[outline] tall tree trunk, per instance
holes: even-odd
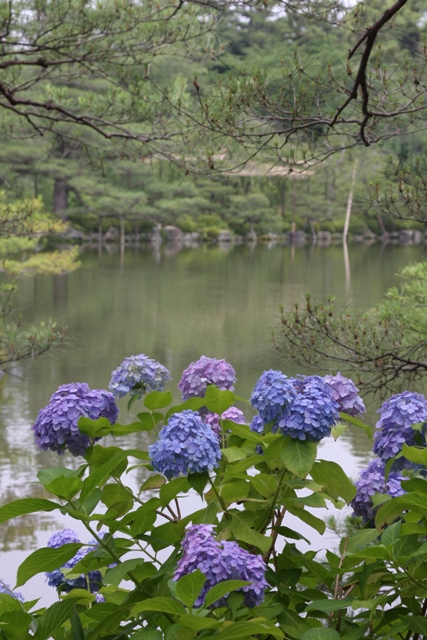
[[[66,178],[55,178],[54,186],[53,201],[53,212],[58,214],[62,219],[66,219],[66,210],[68,207],[68,193],[69,189],[68,184]]]

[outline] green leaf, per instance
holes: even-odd
[[[149,477],[141,486],[140,491],[150,490],[154,489],[158,489],[166,483],[166,479],[163,475],[159,474],[154,474]]]
[[[206,390],[205,399],[205,405],[208,409],[210,411],[219,415],[221,415],[225,411],[232,406],[235,401],[235,396],[233,392],[225,390],[220,390],[214,385],[209,385]]]
[[[0,523],[19,516],[37,512],[40,511],[44,511],[49,512],[59,508],[58,504],[44,499],[34,498],[24,498],[12,502],[0,507]]]
[[[144,611],[150,611],[167,613],[175,615],[182,615],[186,613],[185,609],[181,603],[166,597],[155,597],[155,598],[144,600],[133,607],[131,611],[132,616]]]
[[[232,446],[234,447],[229,447],[222,449],[222,453],[225,458],[231,463],[246,458],[246,451],[241,447],[236,447]]]
[[[52,571],[62,566],[69,560],[75,556],[78,551],[83,545],[80,543],[67,543],[58,548],[42,548],[37,550],[28,556],[22,563],[18,569],[17,576],[17,586],[23,585],[33,576],[41,572]]]
[[[80,417],[78,421],[78,426],[79,430],[93,440],[94,438],[106,436],[110,434],[111,426],[112,426],[108,419],[104,417],[99,418],[95,420],[85,417]]]
[[[341,496],[348,505],[352,501],[356,494],[356,487],[349,479],[340,466],[336,463],[331,461],[320,460],[315,462],[311,469],[310,474],[314,481],[323,486],[328,495],[336,500]]]
[[[418,464],[427,465],[427,449],[424,447],[420,448],[413,446],[409,446],[404,443],[402,447],[402,453],[405,458],[410,461]]]
[[[207,484],[209,480],[209,472],[203,472],[201,473],[189,473],[187,477],[189,485],[203,498],[203,493]]]
[[[81,621],[77,611],[76,606],[72,615],[70,619],[72,632],[73,636],[73,640],[85,640],[85,635]]]
[[[135,433],[150,431],[154,428],[154,424],[150,413],[145,414],[150,417],[149,427],[141,421],[137,421],[127,425],[115,424],[111,426],[110,434],[117,437]]]
[[[235,623],[228,623],[226,627],[212,637],[215,640],[233,640],[241,638],[249,638],[258,634],[263,634],[272,635],[277,638],[283,638],[284,636],[283,632],[270,621],[261,622],[257,620],[240,621]]]
[[[352,425],[365,431],[371,441],[373,439],[372,431],[370,427],[358,419],[353,416],[350,415],[343,412],[339,413],[341,419],[351,424]]]
[[[301,520],[316,530],[317,530],[322,536],[326,529],[326,525],[324,521],[318,518],[305,509],[289,506],[288,511],[296,516]]]
[[[143,560],[145,559],[137,558],[127,560],[123,561],[113,567],[108,569],[105,576],[105,583],[118,587],[120,584],[126,577],[129,571],[132,572],[138,568],[142,567],[143,565],[148,564]],[[153,565],[151,563],[147,563],[149,564],[151,574]]]
[[[402,616],[402,621],[405,622],[411,631],[413,631],[424,637],[427,637],[427,619],[423,616],[415,615],[417,616]]]
[[[206,581],[206,576],[199,570],[197,570],[180,578],[176,584],[176,597],[184,604],[191,609],[200,595],[200,593]]]
[[[365,548],[378,538],[379,534],[376,529],[364,529],[356,533],[349,538],[345,549],[347,553],[351,553],[363,550]],[[340,552],[343,553],[344,551],[344,544],[345,540],[343,539],[340,544]]]
[[[206,594],[204,601],[204,607],[208,607],[216,602],[223,597],[227,596],[230,593],[250,584],[252,584],[248,581],[240,580],[228,580],[219,583],[213,586]]]
[[[205,405],[205,398],[193,397],[195,398],[190,398],[184,402],[178,405],[171,407],[166,414],[165,419],[165,423],[169,419],[170,415],[176,413],[180,413],[185,410],[189,409],[190,410],[197,411]]]
[[[335,441],[347,430],[349,425],[345,423],[341,422],[331,429],[331,434],[333,437]]]
[[[68,477],[62,476],[56,478],[51,482],[45,485],[46,489],[58,497],[69,501],[80,491],[83,486],[83,482],[80,478],[72,477]]]
[[[183,615],[179,620],[179,625],[196,631],[200,631],[206,629],[214,629],[219,627],[222,623],[211,618],[203,618],[199,616],[193,615]]]
[[[388,546],[392,545],[398,541],[400,537],[400,532],[402,523],[403,522],[399,521],[388,527],[384,532],[381,537],[381,543],[387,547]]]
[[[145,396],[144,401],[144,406],[148,408],[151,411],[153,411],[164,408],[169,405],[172,401],[172,393],[169,391],[163,392],[155,391]]]
[[[263,444],[263,438],[258,434],[250,430],[249,426],[241,424],[238,424],[234,422],[229,420],[225,420],[225,431],[229,430],[234,435],[236,435],[244,440],[254,444]]]
[[[308,441],[301,441],[296,439],[286,438],[286,445],[281,452],[281,460],[289,471],[298,477],[305,478],[310,472],[316,459],[317,449],[316,443]]]
[[[184,477],[178,478],[169,481],[161,487],[160,492],[160,497],[161,503],[164,507],[172,500],[174,499],[181,493],[188,491],[190,487],[188,477]]]
[[[264,498],[268,498],[275,494],[277,487],[277,483],[276,479],[272,476],[265,473],[261,473],[250,478],[250,482],[256,491]]]
[[[345,598],[340,600],[328,599],[323,599],[314,601],[305,607],[305,611],[313,611],[315,610],[329,613],[350,607],[352,602],[352,598]]]
[[[227,504],[230,504],[237,501],[245,499],[249,494],[250,486],[249,482],[242,480],[236,480],[236,481],[227,483],[227,484],[221,486],[220,493],[221,496]]]
[[[140,430],[143,431],[150,432],[155,428],[156,424],[156,420],[152,418],[156,415],[150,412],[143,412],[136,414],[140,422]]]
[[[340,640],[340,635],[336,630],[329,628],[321,627],[317,627],[307,631],[302,635],[300,640]]]
[[[54,604],[43,613],[38,620],[38,627],[34,637],[35,640],[48,640],[61,625],[70,618],[79,599],[67,599],[65,600]]]
[[[0,616],[5,613],[17,611],[22,611],[22,606],[19,600],[13,596],[6,593],[0,593]]]
[[[237,515],[234,512],[232,515],[231,530],[235,538],[244,542],[250,545],[255,546],[265,553],[270,549],[271,543],[271,539],[253,530]]]
[[[62,477],[66,478],[79,477],[87,466],[88,465],[84,465],[77,470],[73,470],[62,467],[53,467],[46,469],[38,471],[37,476],[40,483],[44,486],[46,486],[57,478]]]
[[[84,501],[94,489],[108,479],[116,467],[125,460],[130,452],[119,450],[108,460],[94,471],[91,472],[89,476],[85,479],[83,488],[81,492],[81,501]]]

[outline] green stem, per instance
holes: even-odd
[[[220,503],[223,510],[227,518],[230,519],[230,515],[227,509],[226,505],[224,501],[218,492],[209,475],[209,482],[217,498]]]
[[[263,534],[264,534],[269,525],[272,518],[273,517],[277,499],[282,488],[282,484],[287,470],[284,468],[281,474],[278,484],[277,489],[274,495],[271,503],[270,508],[266,516],[262,522],[260,527],[258,531]]]

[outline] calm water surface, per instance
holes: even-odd
[[[271,331],[278,319],[280,303],[289,308],[309,291],[318,299],[333,294],[340,304],[355,309],[367,309],[378,302],[386,289],[399,282],[396,272],[407,263],[426,259],[426,246],[351,245],[346,262],[342,246],[296,248],[276,246],[203,247],[178,251],[171,248],[126,250],[125,255],[87,250],[81,254],[82,268],[67,276],[42,276],[19,282],[19,311],[26,322],[39,322],[51,317],[68,326],[68,344],[59,351],[18,367],[0,381],[0,450],[1,504],[19,497],[44,495],[35,481],[37,469],[60,464],[76,465],[77,461],[68,456],[60,459],[54,454],[38,452],[33,445],[30,428],[39,411],[59,385],[74,381],[85,381],[93,388],[107,388],[112,370],[128,355],[144,353],[161,362],[171,371],[173,381],[168,385],[176,401],[180,399],[176,387],[183,369],[202,355],[228,359],[236,369],[238,378],[236,393],[248,398],[254,383],[264,369],[280,368],[289,375],[305,372],[281,361],[271,344]],[[25,517],[0,525],[0,577],[14,585],[17,566],[31,550],[44,545],[52,532],[65,526],[80,529],[75,524],[47,514]],[[369,458],[370,444],[361,432],[349,432],[335,443],[331,438],[320,445],[322,457],[339,461],[354,478]],[[29,598],[45,593],[44,604],[55,597],[54,590],[44,585],[44,576],[38,576],[21,590]],[[129,444],[146,448],[145,436],[133,436]],[[322,548],[326,543],[313,537],[314,548]],[[133,419],[125,413],[123,403],[122,423]],[[141,472],[132,479],[135,485],[142,479]]]

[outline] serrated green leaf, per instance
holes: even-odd
[[[83,482],[80,478],[72,477],[66,477],[62,476],[56,478],[51,482],[45,485],[46,489],[58,497],[69,501],[80,491],[83,486]]]
[[[83,545],[80,543],[67,543],[58,548],[42,548],[35,551],[24,560],[18,569],[17,576],[17,587],[25,584],[30,578],[39,573],[48,571],[52,571],[62,566],[69,560],[75,556],[78,551]]]
[[[186,613],[184,606],[181,603],[166,597],[155,597],[155,598],[144,600],[135,605],[130,612],[133,616],[144,611],[150,611],[167,613],[180,616]]]
[[[307,631],[301,636],[301,640],[340,640],[340,635],[336,630],[329,628],[321,627],[317,627]]]
[[[286,443],[281,452],[280,458],[283,463],[290,472],[299,477],[304,478],[310,473],[316,458],[317,452],[317,447],[316,443],[308,441],[301,441],[296,439],[286,438]]]
[[[417,464],[427,465],[427,450],[425,447],[421,448],[413,446],[409,446],[404,443],[402,447],[402,453],[404,457],[408,460]]]
[[[271,539],[253,530],[237,515],[234,513],[232,514],[231,529],[232,533],[235,538],[251,545],[255,546],[265,553],[270,549],[271,543]]]
[[[377,530],[373,529],[365,529],[358,532],[350,536],[347,542],[345,549],[347,553],[351,553],[360,551],[369,546],[372,542],[378,538],[379,534]],[[342,540],[340,544],[340,552],[343,553],[345,540]]]
[[[79,477],[87,466],[88,465],[84,465],[77,470],[73,470],[62,467],[52,467],[47,469],[39,470],[37,474],[38,479],[40,483],[44,486],[50,483],[54,480],[59,477],[70,478],[75,477]]]
[[[240,638],[248,638],[260,634],[272,635],[277,638],[283,638],[284,636],[283,632],[277,627],[267,620],[260,622],[258,618],[257,620],[240,621],[233,623],[228,623],[227,626],[213,636],[214,640],[236,640]]]
[[[186,614],[181,617],[178,622],[180,626],[197,631],[208,629],[215,629],[219,627],[222,623],[211,618],[203,618],[199,616]]]
[[[331,429],[331,434],[335,441],[347,430],[349,425],[345,423],[341,422],[342,423],[339,423]]]
[[[150,568],[149,573],[153,573],[153,565],[150,563],[146,563],[144,559],[138,558],[134,558],[127,560],[123,561],[113,567],[108,569],[105,575],[105,583],[118,587],[120,584],[126,577],[129,572],[133,572],[144,565],[148,564]]]
[[[272,476],[265,473],[261,473],[251,477],[250,482],[256,491],[264,498],[268,498],[274,495],[277,489],[277,483],[276,479]]]
[[[323,599],[314,601],[305,607],[305,611],[312,611],[316,610],[329,613],[350,607],[352,602],[352,598],[345,598],[340,600],[328,599]]]
[[[153,412],[159,409],[165,408],[167,406],[172,402],[172,394],[170,391],[162,392],[156,390],[144,397],[144,406]]]
[[[203,498],[203,493],[209,480],[209,472],[203,472],[201,473],[189,473],[187,477],[189,485]]]
[[[184,402],[178,405],[171,407],[166,414],[165,421],[167,421],[172,414],[176,413],[180,413],[185,410],[190,410],[197,411],[205,405],[205,398],[193,397],[195,398],[190,398]]]
[[[220,490],[220,494],[224,501],[228,504],[239,501],[244,499],[248,496],[250,488],[249,482],[242,480],[238,480],[222,485]]]
[[[151,418],[151,414],[147,414],[150,418],[150,428],[146,428],[146,426],[140,421],[133,422],[127,425],[115,424],[111,426],[110,432],[112,436],[118,437],[141,432],[151,431],[152,428],[154,428],[154,424]]]
[[[350,424],[365,431],[371,441],[373,439],[372,431],[369,425],[367,425],[360,420],[355,417],[343,412],[339,413],[341,419]]]
[[[336,463],[331,461],[320,460],[315,462],[311,469],[310,474],[314,481],[323,486],[327,494],[335,500],[341,497],[349,504],[356,495],[356,487],[349,479],[340,466]]]
[[[59,505],[48,500],[36,498],[24,498],[12,502],[0,507],[0,523],[19,516],[37,512],[40,511],[44,511],[49,512],[58,509]]]
[[[38,619],[38,627],[34,637],[35,640],[48,640],[63,623],[70,618],[79,599],[68,599],[54,604],[47,609]]]
[[[228,580],[219,583],[213,586],[206,594],[204,601],[204,607],[209,607],[220,599],[226,596],[230,593],[250,584],[250,581],[238,580]]]
[[[176,584],[176,597],[184,604],[191,609],[200,595],[202,589],[206,581],[206,576],[199,570],[197,570],[180,578]]]
[[[84,501],[95,488],[107,480],[119,464],[120,464],[126,460],[129,453],[128,451],[119,450],[108,460],[103,464],[93,471],[90,474],[84,481],[84,485],[81,494],[81,501]]]
[[[18,599],[13,596],[6,593],[0,593],[0,615],[10,612],[18,611],[22,611],[22,605]]]
[[[160,474],[154,474],[149,477],[142,485],[140,489],[141,492],[147,490],[158,489],[163,486],[166,482],[166,478]]]
[[[111,426],[112,426],[108,419],[104,417],[99,418],[95,420],[85,417],[80,417],[78,421],[78,429],[83,433],[93,440],[93,439],[106,436],[110,434]]]
[[[225,458],[231,463],[246,458],[246,451],[241,447],[226,447],[228,448],[222,449],[222,453]]]
[[[233,392],[226,390],[222,390],[218,389],[215,385],[208,385],[206,391],[204,401],[205,399],[205,405],[208,409],[210,411],[216,414],[221,415],[225,411],[232,406],[235,401],[235,397]]]

